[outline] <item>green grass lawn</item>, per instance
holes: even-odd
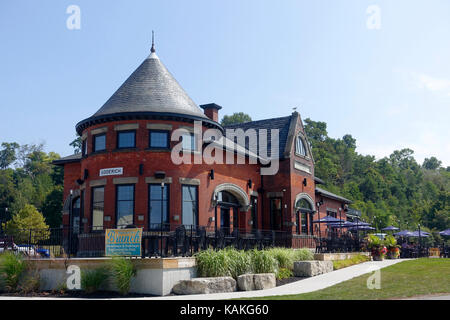
[[[381,269],[381,289],[367,289],[367,280],[373,273],[363,275],[322,290],[303,294],[255,298],[255,300],[347,300],[380,299],[398,298],[441,293],[450,293],[450,259],[437,259],[423,258],[421,259],[406,261]]]

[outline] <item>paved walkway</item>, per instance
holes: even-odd
[[[352,266],[317,276],[280,286],[271,289],[250,291],[242,291],[226,293],[191,295],[182,295],[158,297],[126,298],[124,299],[143,300],[219,300],[237,298],[264,297],[268,296],[298,294],[315,291],[332,286],[339,283],[382,268],[390,266],[409,259],[403,259],[391,260],[387,259],[383,261],[372,261]],[[29,299],[31,298],[11,297],[0,297],[0,300],[5,299]],[[35,300],[42,299],[56,299],[61,300],[61,298],[45,298],[37,297],[31,299]],[[117,300],[118,298],[113,299]]]

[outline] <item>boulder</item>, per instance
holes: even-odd
[[[237,283],[239,290],[244,291],[250,291],[255,289],[254,280],[254,274],[244,274],[237,277]]]
[[[274,288],[276,285],[275,273],[264,273],[262,274],[255,274],[253,275],[254,285],[255,290],[260,290]]]
[[[333,271],[333,261],[295,261],[294,264],[294,275],[298,277],[310,277],[326,273]]]
[[[194,278],[190,280],[182,280],[176,284],[173,288],[173,293],[183,295],[192,294],[199,294],[216,293],[231,292],[236,291],[236,281],[231,277],[212,277],[208,278]]]

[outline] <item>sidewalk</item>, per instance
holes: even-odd
[[[130,300],[220,300],[238,298],[260,297],[280,295],[300,294],[315,291],[332,286],[339,283],[367,273],[373,272],[374,270],[384,268],[409,259],[404,259],[390,260],[388,259],[383,261],[372,261],[352,266],[324,274],[266,290],[242,291],[227,293],[206,294],[192,295],[182,295],[158,297],[130,298],[125,298],[103,299],[104,300],[119,300],[123,299]],[[39,297],[33,298],[11,297],[0,297],[0,300],[26,300],[30,299],[37,300],[61,300],[62,298],[47,298]],[[70,299],[72,298],[63,298]]]

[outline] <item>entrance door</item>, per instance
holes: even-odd
[[[229,222],[231,221],[230,216],[230,208],[228,207],[221,207],[220,210],[220,217],[221,215],[220,222],[220,227],[223,231],[225,234],[229,234],[230,232],[231,223]]]
[[[281,198],[271,198],[270,201],[270,211],[271,225],[271,229],[274,230],[278,231],[282,230],[282,209]]]

